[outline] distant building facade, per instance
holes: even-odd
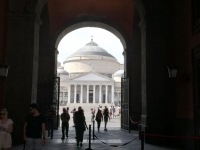
[[[97,45],[92,39],[90,42],[67,58],[63,63],[64,67],[60,66],[57,69],[57,74],[60,78],[60,105],[63,106],[68,105],[71,103],[108,103],[118,105],[120,105],[121,101],[121,78],[124,74],[123,65],[118,62],[117,59],[110,54],[105,50]]]

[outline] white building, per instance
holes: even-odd
[[[71,103],[100,103],[98,104],[107,103],[111,103],[119,106],[121,99],[121,78],[124,72],[123,69],[123,65],[118,63],[117,59],[110,54],[105,50],[97,45],[92,39],[90,42],[80,49],[67,58],[63,63],[64,67],[60,66],[57,70],[57,74],[60,78],[60,105],[65,106]]]

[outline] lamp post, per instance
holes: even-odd
[[[181,83],[189,83],[191,78],[190,77],[190,73],[189,73],[186,71],[182,73],[179,73],[179,78],[177,78],[178,67],[177,67],[173,65],[169,65],[171,66],[167,66],[168,70],[169,78],[171,78],[174,85],[177,86]]]
[[[167,66],[168,70],[169,78],[176,78],[177,74],[178,67],[171,65],[169,66]]]
[[[2,84],[4,80],[7,76],[8,74],[8,70],[10,66],[6,64],[6,63],[4,60],[2,64],[0,64],[0,75],[1,81],[0,86]]]

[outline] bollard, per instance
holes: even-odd
[[[144,131],[142,131],[140,132],[141,142],[141,150],[144,150]]]
[[[91,147],[91,125],[89,125],[89,148],[85,149],[86,150],[93,150]]]
[[[94,134],[95,130],[95,121],[93,119],[93,138],[91,139],[95,140]]]

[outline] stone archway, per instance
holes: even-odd
[[[7,60],[11,66],[14,66],[9,73],[14,75],[9,77],[5,89],[5,99],[8,110],[13,110],[13,112],[18,112],[18,114],[10,114],[12,119],[17,120],[18,124],[15,124],[16,129],[13,134],[14,139],[19,139],[19,141],[14,141],[15,144],[22,139],[16,137],[21,134],[21,126],[23,123],[25,115],[28,114],[28,108],[25,108],[23,106],[29,106],[29,103],[36,102],[37,98],[38,65],[39,67],[38,58],[39,52],[40,27],[42,23],[41,20],[41,14],[44,7],[47,3],[47,0],[29,1],[29,4],[25,4],[25,1],[10,1],[11,8],[10,13],[8,17],[9,21],[8,25],[7,40],[8,41],[6,53]],[[131,78],[132,81],[138,80],[130,73],[136,65],[138,69],[140,65],[139,60],[132,62],[131,57],[133,56],[134,58],[138,56],[137,54],[131,53],[133,49],[131,40],[128,37],[117,25],[109,21],[106,21],[106,18],[95,16],[90,15],[86,17],[80,16],[74,20],[70,22],[71,25],[77,22],[81,22],[85,21],[92,22],[100,22],[103,24],[114,27],[109,29],[112,33],[115,28],[115,35],[118,35],[122,42],[126,53],[124,53],[127,66],[124,67],[127,68],[127,72],[126,76]],[[51,52],[52,64],[56,64],[56,58],[57,50],[55,49],[55,40],[53,36],[52,42],[54,46],[48,45]],[[51,75],[55,75],[56,71],[55,66],[50,69]],[[140,97],[141,91],[135,92],[138,97],[137,101],[141,101]],[[140,82],[133,86],[134,87],[139,86]],[[121,37],[117,34],[121,33]],[[126,59],[127,53],[129,57]],[[21,118],[17,118],[20,114]],[[24,104],[20,107],[19,104]],[[13,96],[15,98],[13,101]],[[17,37],[21,36],[21,38]]]
[[[125,75],[130,78],[130,90],[131,90],[135,91],[131,93],[130,98],[133,99],[133,97],[137,99],[130,102],[132,104],[128,107],[135,108],[130,113],[134,114],[133,118],[137,120],[140,120],[142,113],[142,121],[145,127],[146,121],[146,66],[146,30],[146,23],[144,18],[145,10],[144,12],[144,7],[141,1],[133,1],[133,3],[135,3],[137,9],[138,10],[133,13],[135,13],[139,16],[135,22],[135,27],[137,31],[136,34],[134,31],[133,35],[136,41],[137,36],[141,38],[140,39],[139,42],[130,42],[129,38],[125,34],[117,25],[107,20],[103,17],[93,15],[85,14],[81,14],[66,24],[62,25],[53,36],[51,44],[51,48],[54,52],[56,55],[57,51],[57,47],[59,42],[62,37],[71,31],[80,27],[84,27],[88,26],[97,27],[103,28],[111,32],[117,36],[120,40],[121,41],[124,48],[125,64],[125,70],[126,74]],[[136,104],[140,106],[142,105],[142,107],[135,107],[135,103]],[[132,62],[132,58],[136,59],[134,60],[136,61]],[[127,41],[129,41],[127,46],[126,40]],[[135,90],[136,88],[140,90]],[[111,27],[114,26],[115,28]],[[56,70],[53,71],[56,72]],[[140,31],[141,28],[141,33]],[[142,59],[142,64],[141,62]],[[141,74],[142,71],[142,75]]]

